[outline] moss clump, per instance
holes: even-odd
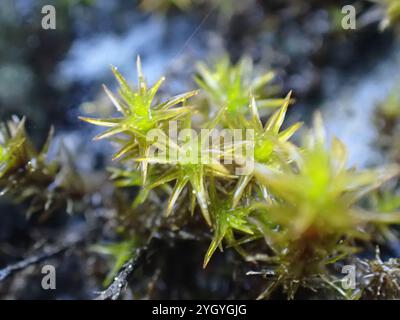
[[[74,205],[74,200],[81,199],[85,192],[83,185],[78,174],[74,169],[72,163],[65,161],[63,162],[58,160],[48,161],[47,156],[48,151],[53,133],[52,129],[47,140],[41,150],[37,150],[34,146],[26,132],[25,127],[25,119],[20,120],[16,116],[13,119],[0,125],[0,181],[1,195],[10,197],[13,200],[19,202],[29,201],[28,215],[36,212],[45,213],[46,216],[61,206],[65,206],[68,213],[72,213]]]
[[[114,175],[123,186],[138,185],[142,188],[133,204],[147,207],[143,214],[155,218],[141,228],[148,228],[151,238],[161,227],[177,232],[192,221],[200,222],[196,217],[201,214],[205,223],[195,226],[213,233],[213,239],[205,255],[204,268],[208,265],[217,248],[223,249],[224,244],[235,249],[246,260],[256,264],[261,269],[259,273],[273,277],[261,297],[268,297],[276,288],[281,288],[289,298],[294,298],[298,288],[316,288],[328,284],[332,277],[337,280],[331,268],[361,250],[359,243],[368,243],[372,238],[370,226],[396,224],[400,222],[400,214],[370,212],[360,206],[360,199],[400,173],[397,166],[360,171],[346,166],[347,148],[336,138],[328,149],[321,116],[316,114],[313,128],[304,137],[303,143],[298,146],[289,140],[302,124],[296,123],[285,130],[281,129],[292,95],[274,102],[281,102],[281,107],[272,114],[264,125],[258,113],[259,100],[250,93],[267,83],[270,77],[263,76],[260,81],[251,80],[245,85],[241,80],[246,69],[228,65],[226,61],[213,74],[201,66],[202,80],[197,80],[206,93],[207,105],[215,107],[213,111],[201,104],[196,108],[213,119],[194,126],[191,120],[197,109],[179,105],[195,94],[187,93],[162,103],[152,103],[161,81],[148,90],[138,61],[139,84],[137,90],[130,88],[119,73],[114,72],[121,85],[120,91],[121,101],[105,90],[122,116],[110,119],[81,119],[94,124],[111,128],[98,137],[102,138],[120,135],[114,140],[123,146],[115,158],[124,156],[123,169],[113,169]],[[211,147],[189,134],[179,141],[174,140],[166,126],[169,120],[177,120],[177,129],[195,133],[208,128],[205,141],[209,140],[215,130],[227,128],[256,132],[252,138],[242,138],[227,144],[219,135]],[[250,158],[255,169],[240,175],[236,169],[242,169]],[[155,127],[161,132],[156,141],[145,134]],[[248,145],[255,154],[231,152]],[[217,155],[212,162],[202,163],[204,153]],[[175,154],[188,156],[175,158],[161,157]]]

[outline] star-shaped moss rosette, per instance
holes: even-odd
[[[255,74],[253,64],[251,59],[247,57],[241,59],[237,64],[233,65],[227,56],[226,56],[216,62],[212,68],[207,67],[204,63],[199,63],[197,67],[198,71],[198,75],[195,79],[200,88],[206,93],[208,107],[211,112],[223,107],[227,107],[222,123],[225,127],[237,128],[241,128],[245,117],[248,113],[248,103],[250,94],[254,95],[257,101],[258,107],[263,109],[268,108],[275,108],[282,105],[284,99],[266,99],[265,87],[274,79],[274,72],[267,72],[258,76]]]
[[[215,187],[215,183],[211,183],[210,186],[211,211],[212,215],[214,234],[213,239],[208,249],[204,258],[203,266],[205,269],[218,247],[223,252],[222,242],[225,240],[229,246],[235,248],[241,255],[246,256],[240,245],[241,240],[236,240],[235,234],[239,233],[243,235],[246,240],[249,240],[249,237],[254,237],[257,231],[253,224],[250,223],[247,218],[254,210],[251,206],[232,208],[231,205],[232,201],[230,196],[226,197],[218,195]]]
[[[226,179],[230,179],[234,178],[219,160],[222,158],[223,151],[218,148],[213,149],[214,144],[210,143],[213,131],[218,124],[223,114],[222,110],[205,128],[204,134],[199,135],[192,129],[190,116],[187,117],[185,122],[181,128],[187,132],[179,141],[175,141],[160,130],[157,141],[152,141],[152,145],[161,151],[162,156],[158,156],[154,151],[155,156],[149,156],[135,159],[136,161],[167,166],[165,173],[154,182],[145,186],[147,190],[151,190],[155,188],[171,182],[175,182],[175,184],[167,204],[166,213],[167,217],[171,214],[175,204],[186,186],[190,184],[191,190],[190,194],[191,212],[193,213],[197,199],[200,208],[206,222],[210,225],[212,225],[210,214],[208,208],[209,198],[206,180],[208,176],[214,176]]]
[[[137,61],[138,87],[136,91],[131,88],[123,76],[113,66],[112,70],[120,85],[119,92],[120,98],[115,97],[104,85],[104,90],[118,111],[122,116],[117,118],[97,119],[84,117],[80,117],[81,120],[100,126],[110,128],[94,138],[96,140],[108,138],[118,134],[124,134],[125,138],[116,139],[121,145],[121,149],[114,155],[113,160],[128,155],[131,157],[145,157],[149,151],[149,146],[146,139],[146,135],[151,129],[167,127],[169,121],[180,119],[190,111],[190,107],[186,106],[176,107],[180,104],[185,104],[186,100],[197,94],[197,90],[178,95],[160,103],[154,102],[157,92],[165,79],[163,76],[153,87],[149,88],[143,74],[140,58],[138,56]],[[146,182],[148,164],[142,161],[141,167],[143,182]]]
[[[370,236],[364,227],[375,223],[396,224],[400,222],[400,213],[381,213],[369,212],[357,206],[358,200],[381,185],[381,184],[399,174],[399,170],[397,166],[374,170],[359,171],[346,168],[347,151],[344,145],[335,138],[328,150],[321,116],[317,113],[314,123],[314,129],[306,138],[303,150],[294,156],[296,160],[293,168],[277,171],[260,164],[255,164],[255,174],[258,180],[266,186],[278,199],[271,204],[257,204],[264,211],[253,220],[267,241],[268,247],[274,254],[265,260],[272,266],[271,271],[276,278],[262,295],[267,297],[276,286],[283,286],[289,297],[293,298],[298,286],[307,286],[309,280],[327,273],[327,266],[357,251],[355,240],[368,240]]]
[[[296,123],[281,132],[281,130],[289,104],[291,100],[291,91],[285,99],[280,109],[276,110],[270,117],[263,127],[263,125],[260,118],[256,101],[254,97],[251,98],[250,107],[251,119],[247,121],[246,128],[254,130],[254,162],[264,164],[274,168],[279,168],[282,161],[286,163],[290,161],[286,149],[295,147],[287,141],[293,136],[302,125],[302,123]],[[232,204],[233,208],[235,208],[245,193],[251,196],[255,195],[250,191],[255,185],[261,192],[264,198],[267,202],[272,201],[266,186],[258,183],[254,176],[253,172],[249,172],[249,174],[241,175],[235,189]],[[245,190],[250,188],[250,190]]]

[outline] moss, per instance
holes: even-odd
[[[121,85],[121,101],[106,89],[107,93],[122,116],[111,119],[81,119],[94,124],[112,128],[99,136],[103,138],[119,135],[116,141],[123,146],[117,157],[124,156],[123,169],[113,169],[113,177],[118,179],[120,186],[140,186],[141,190],[133,205],[146,207],[145,211],[136,211],[135,216],[148,215],[158,218],[147,226],[153,235],[162,226],[175,232],[201,215],[205,223],[197,226],[213,234],[213,239],[205,255],[204,268],[208,265],[217,248],[232,247],[247,261],[255,262],[265,270],[259,273],[273,275],[270,283],[260,297],[265,298],[279,288],[290,298],[294,298],[299,287],[315,289],[337,279],[331,267],[352,256],[362,249],[356,244],[371,241],[370,226],[392,225],[400,223],[400,214],[370,212],[360,206],[359,200],[399,173],[399,168],[395,166],[359,171],[347,166],[347,150],[343,143],[334,138],[328,148],[321,116],[317,113],[313,128],[306,133],[301,146],[289,141],[291,137],[300,127],[300,122],[281,132],[287,109],[291,101],[291,94],[282,100],[275,100],[282,104],[263,125],[258,112],[259,99],[251,94],[259,81],[242,82],[246,68],[237,68],[231,76],[226,60],[214,75],[202,67],[202,78],[199,82],[206,94],[207,104],[217,109],[211,121],[206,121],[194,127],[191,120],[196,111],[207,114],[208,108],[201,104],[192,108],[178,105],[194,94],[184,94],[162,103],[152,103],[161,81],[148,90],[138,61],[139,84],[136,90],[130,88],[119,73],[114,72]],[[252,129],[255,133],[253,139],[242,138],[227,145],[217,138],[217,143],[211,147],[189,134],[183,140],[175,141],[167,130],[167,121],[177,119],[178,130],[185,129],[192,133],[207,128],[206,142],[217,128],[235,128],[243,131]],[[249,154],[231,152],[249,143],[254,151],[254,170],[241,175],[235,170],[243,167]],[[161,134],[156,141],[146,136],[150,128],[158,128]],[[161,150],[168,154],[191,155],[190,162],[186,157],[170,158],[161,156]],[[209,153],[216,155],[217,161],[203,163],[202,156]],[[155,196],[167,200],[156,205],[160,209],[150,209]],[[148,152],[153,144],[158,152]],[[261,77],[264,86],[266,77]],[[232,162],[225,162],[228,157]]]
[[[51,142],[52,134],[51,130],[47,141],[41,150],[37,150],[34,146],[26,132],[25,127],[25,119],[20,120],[16,116],[13,119],[0,125],[0,180],[1,196],[7,196],[17,202],[29,202],[28,215],[38,212],[43,213],[47,216],[57,208],[61,206],[66,208],[67,212],[72,213],[74,206],[74,200],[79,200],[85,193],[83,185],[78,174],[71,163],[59,161],[61,160],[48,161],[47,154]]]

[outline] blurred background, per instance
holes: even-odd
[[[193,78],[196,73],[195,64],[199,60],[211,64],[220,57],[228,54],[233,64],[245,55],[253,58],[256,68],[275,71],[275,94],[281,98],[290,90],[294,91],[295,105],[290,109],[289,122],[300,120],[308,122],[315,109],[322,110],[329,133],[342,139],[348,145],[351,164],[363,167],[391,161],[391,157],[379,147],[380,127],[376,125],[377,108],[395,97],[400,88],[400,46],[395,15],[389,17],[388,6],[390,0],[375,1],[305,0],[113,0],[1,0],[0,5],[0,120],[5,121],[13,115],[26,116],[28,131],[38,146],[43,143],[51,126],[55,127],[55,141],[62,141],[72,153],[80,170],[89,171],[103,170],[110,160],[110,145],[106,142],[90,142],[97,129],[78,120],[78,115],[90,116],[111,113],[111,106],[101,88],[103,83],[112,89],[116,86],[109,66],[114,65],[132,82],[136,79],[135,60],[137,55],[141,55],[144,72],[151,84],[164,74],[168,78],[161,92],[166,96],[197,88]],[[0,268],[24,255],[27,248],[34,251],[38,238],[58,234],[60,222],[42,228],[33,235],[27,231],[31,224],[18,209],[3,202],[0,207]],[[60,285],[55,298],[92,298],[94,291],[99,289],[104,272],[98,260],[74,253],[60,260]],[[0,298],[51,298],[34,285],[32,269],[23,276],[0,285]],[[353,4],[357,11],[357,30],[344,30],[341,25],[343,5]],[[56,30],[42,29],[42,6],[52,4],[56,10]],[[77,218],[67,226],[82,233],[88,232],[82,219]],[[226,289],[206,287],[203,292],[215,292],[215,297],[223,296]],[[164,297],[194,297],[180,293],[165,293]],[[395,101],[395,110],[400,107]]]

